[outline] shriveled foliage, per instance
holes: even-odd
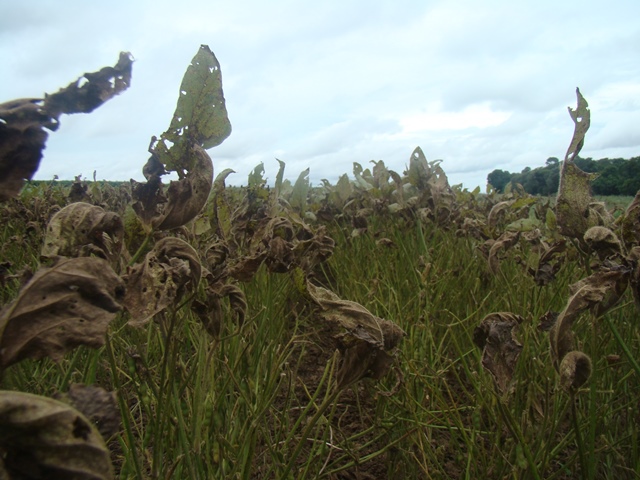
[[[102,207],[80,202],[68,205],[55,214],[51,219],[47,228],[41,253],[42,257],[53,258],[58,256],[75,257],[95,255],[107,259],[114,267],[119,262],[123,248],[124,226],[120,216],[111,212],[106,212]]]
[[[130,267],[127,274],[123,276],[126,288],[123,304],[131,316],[129,324],[133,326],[143,326],[151,320],[154,315],[177,303],[187,291],[195,290],[200,280],[201,272],[200,260],[196,251],[186,242],[174,237],[166,237],[158,242],[154,247],[145,257],[143,262]]]
[[[355,302],[341,299],[331,291],[307,282],[307,290],[312,299],[320,308],[320,316],[328,322],[333,322],[346,330],[339,338],[342,355],[342,363],[337,374],[338,388],[344,388],[356,382],[365,377],[380,379],[388,372],[394,360],[394,353],[401,340],[407,334],[394,323],[374,315],[361,305]]]
[[[514,329],[523,322],[523,317],[509,312],[496,312],[486,316],[474,331],[473,336],[474,343],[482,350],[482,366],[492,374],[497,388],[500,393],[505,393],[509,391],[517,360],[523,348],[522,344],[517,340],[514,334]]]
[[[49,357],[58,361],[68,351],[80,345],[96,348],[104,345],[108,325],[122,308],[121,304],[124,291],[122,282],[105,260],[95,257],[62,258],[52,266],[39,269],[32,278],[21,290],[17,298],[0,312],[0,367],[4,368],[25,358],[38,358]]]
[[[8,479],[51,479],[56,480],[79,479],[105,480],[114,478],[109,452],[102,437],[94,425],[76,409],[62,402],[48,398],[21,392],[0,391],[0,473],[0,477]]]
[[[0,160],[0,201],[5,201],[19,193],[25,181],[31,179],[38,168],[48,135],[45,130],[56,131],[59,126],[60,114],[89,113],[109,99],[127,89],[130,85],[133,59],[129,53],[122,52],[115,67],[105,67],[96,72],[88,73],[54,94],[46,95],[44,99],[36,98],[19,99],[0,104]]]

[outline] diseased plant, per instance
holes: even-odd
[[[569,111],[577,127],[564,161],[558,202],[529,196],[519,184],[508,185],[503,194],[451,187],[439,160],[432,161],[416,146],[402,175],[387,168],[381,159],[367,167],[353,161],[352,175],[314,187],[305,168],[293,183],[284,178],[285,162],[281,160],[272,186],[261,163],[249,173],[246,187],[227,187],[231,169],[217,173],[207,150],[222,143],[231,132],[222,87],[220,65],[209,47],[202,45],[184,74],[174,115],[166,132],[151,139],[144,181],[117,187],[77,177],[68,192],[49,184],[24,189],[25,202],[13,198],[37,167],[48,129],[55,129],[60,113],[87,112],[131,83],[131,56],[123,53],[116,67],[103,69],[43,100],[0,104],[0,186],[5,194],[2,215],[8,221],[0,256],[0,293],[5,304],[0,313],[0,370],[13,388],[55,395],[55,399],[14,391],[0,391],[0,478],[231,478],[389,478],[598,477],[600,457],[617,476],[638,465],[633,398],[625,393],[640,372],[630,323],[616,318],[628,312],[627,289],[640,306],[639,196],[615,220],[602,203],[594,202],[588,190],[590,178],[574,164],[590,122],[588,105],[578,90],[578,107]],[[599,420],[607,392],[622,392],[609,400],[612,413]],[[604,323],[615,341],[599,346]],[[624,417],[607,435],[600,426]],[[161,178],[171,171],[179,178],[166,185]],[[115,473],[106,444],[116,453]],[[490,373],[478,375],[478,364]]]

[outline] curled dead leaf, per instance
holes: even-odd
[[[195,218],[205,205],[213,183],[213,166],[211,158],[201,146],[194,144],[190,150],[190,154],[194,159],[193,163],[194,167],[183,179],[171,182],[167,191],[168,201],[164,207],[162,219],[156,227],[160,230],[169,230],[183,225]]]
[[[119,409],[114,392],[109,392],[97,386],[93,385],[72,384],[67,392],[55,395],[54,398],[70,405],[80,412],[95,425],[105,441],[120,431],[121,418]]]
[[[574,336],[571,327],[581,313],[589,309],[596,318],[602,315],[617,303],[627,287],[630,271],[627,267],[626,268],[604,269],[570,286],[571,295],[564,310],[560,314],[549,332],[551,357],[555,368],[559,372],[562,386],[567,390],[575,390],[584,384],[588,379],[591,373],[591,361],[587,355],[575,349]]]
[[[560,240],[545,249],[538,262],[538,265],[536,269],[533,273],[534,279],[538,286],[545,286],[555,279],[556,274],[561,268],[564,257],[561,257],[554,262],[553,261],[556,256],[564,252],[566,248],[566,243],[564,240]]]
[[[224,315],[221,300],[228,297],[231,309],[236,313],[237,323],[240,327],[244,322],[248,306],[244,293],[237,285],[228,284],[226,285],[212,285],[207,288],[206,293],[206,297],[203,301],[199,300],[195,300],[192,304],[192,311],[197,315],[206,331],[215,339],[219,339],[222,329],[224,319]]]
[[[174,305],[187,290],[194,290],[198,285],[201,274],[201,264],[196,251],[184,241],[175,237],[168,237],[159,241],[145,257],[144,261],[131,267],[123,278],[126,284],[126,293],[124,299],[124,305],[131,316],[129,324],[137,327],[145,325],[156,314],[162,311],[170,305]]]
[[[329,290],[314,285],[307,280],[307,291],[313,300],[320,308],[320,315],[327,321],[341,327],[347,331],[338,337],[342,360],[337,376],[338,388],[345,388],[365,377],[380,379],[388,372],[395,358],[394,353],[401,340],[406,334],[401,328],[391,321],[383,319],[374,315],[361,305],[355,302],[340,299],[336,294]]]
[[[171,181],[165,194],[160,176],[165,174],[164,167],[153,154],[145,166],[145,175],[148,180],[145,184],[132,180],[132,196],[134,201],[132,207],[140,219],[149,229],[170,230],[181,226],[192,220],[201,211],[207,200],[213,183],[213,166],[211,158],[199,144],[194,144],[186,151],[192,160],[192,167],[183,178],[177,181]]]
[[[517,232],[506,231],[496,241],[492,243],[489,251],[488,260],[489,269],[494,275],[498,273],[500,269],[500,260],[498,256],[501,251],[506,251],[518,243],[520,236],[520,232],[516,231]]]
[[[592,362],[588,355],[580,351],[569,351],[563,358],[559,367],[560,382],[562,387],[565,391],[574,392],[587,382],[591,375],[592,369]]]
[[[124,227],[122,220],[117,214],[105,211],[102,207],[96,206],[86,203],[79,202],[68,205],[56,213],[49,222],[47,228],[41,255],[48,258],[59,256],[74,257],[96,255],[106,259],[113,265],[119,260],[123,245]]]
[[[48,135],[44,128],[55,132],[59,126],[59,119],[60,114],[89,113],[106,101],[125,90],[130,84],[133,59],[129,53],[121,52],[117,64],[113,67],[105,67],[96,72],[88,73],[57,92],[42,99],[26,98],[0,104],[0,202],[17,196],[26,180],[31,179],[38,168]]]
[[[627,251],[629,251],[636,246],[640,246],[640,189],[636,194],[633,200],[628,206],[620,220],[621,234],[621,239]]]
[[[584,235],[584,241],[598,256],[601,261],[608,257],[617,254],[621,254],[622,250],[622,245],[616,234],[608,228],[601,226],[594,226],[587,230]]]
[[[475,328],[473,335],[473,341],[482,351],[482,366],[492,374],[496,386],[501,393],[505,393],[509,390],[517,361],[523,347],[514,336],[514,329],[524,320],[521,316],[508,312],[496,312],[488,315],[483,319],[479,326]]]
[[[104,345],[107,327],[121,308],[121,301],[123,294],[123,283],[105,260],[95,257],[83,257],[60,260],[51,267],[39,269],[31,279],[20,291],[17,298],[0,312],[0,367],[6,367],[25,358],[39,359],[48,356],[57,362],[68,351],[80,345],[96,348]]]
[[[105,480],[114,478],[109,452],[99,432],[86,417],[69,405],[53,399],[21,392],[7,391],[0,391],[0,449],[3,453],[0,474],[4,468],[7,478],[64,480],[69,479],[84,479]]]

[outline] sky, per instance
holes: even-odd
[[[89,114],[61,116],[59,130],[50,134],[36,179],[85,177],[112,180],[141,179],[151,136],[163,134],[172,119],[183,74],[201,44],[207,44],[219,59],[227,108],[233,131],[223,144],[209,150],[216,174],[229,167],[237,172],[227,177],[227,185],[246,184],[249,172],[263,161],[266,176],[272,184],[278,171],[277,158],[286,163],[285,177],[293,181],[309,166],[312,185],[325,178],[333,185],[344,172],[353,178],[353,161],[372,168],[370,161],[384,160],[386,167],[402,174],[416,145],[421,147],[429,161],[440,159],[451,185],[485,189],[487,175],[496,168],[512,172],[543,166],[549,156],[563,159],[575,128],[566,107],[576,107],[576,86],[589,102],[592,123],[580,156],[596,158],[640,157],[640,2],[636,0],[527,0],[451,0],[427,1],[325,0],[321,1],[253,0],[110,1],[106,2],[28,0],[0,3],[0,102],[53,93],[84,74],[116,63],[121,50],[134,56],[132,87]]]

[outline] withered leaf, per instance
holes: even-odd
[[[575,110],[569,107],[569,113],[575,125],[574,134],[568,149],[561,169],[558,193],[555,207],[557,225],[561,234],[581,241],[588,228],[599,223],[593,219],[589,208],[591,201],[591,194],[590,183],[597,175],[584,172],[575,164],[574,160],[583,146],[586,133],[590,125],[590,112],[586,101],[576,88],[577,106]]]
[[[106,67],[97,72],[88,73],[58,92],[41,99],[28,98],[15,100],[0,104],[0,202],[17,196],[26,180],[31,179],[38,168],[48,135],[44,128],[54,131],[59,127],[59,114],[89,113],[106,101],[128,88],[131,79],[132,59],[130,53],[122,52],[118,62],[114,67]]]
[[[223,312],[220,297],[207,291],[207,296],[204,301],[198,300],[194,300],[191,305],[192,310],[200,320],[206,332],[215,339],[219,339],[222,330]]]
[[[563,239],[546,248],[541,256],[536,269],[533,273],[534,279],[538,286],[543,286],[548,284],[555,279],[555,277],[561,266],[563,258],[558,259],[552,263],[554,257],[559,254],[565,251],[566,247],[566,243]]]
[[[516,363],[523,347],[516,339],[513,330],[524,320],[521,316],[508,312],[496,312],[486,316],[474,331],[473,338],[475,344],[482,349],[482,364],[492,375],[499,391],[504,394],[509,390]]]
[[[640,189],[636,194],[633,200],[626,209],[624,214],[620,220],[621,234],[621,238],[627,251],[629,251],[634,247],[640,245]]]
[[[214,280],[215,281],[219,280],[225,270],[228,254],[229,256],[229,249],[225,242],[221,240],[216,240],[206,248],[204,256],[207,266]]]
[[[505,213],[510,206],[516,201],[514,200],[510,200],[504,201],[499,202],[492,207],[488,215],[487,219],[487,223],[490,227],[494,228],[497,224],[500,217],[505,215]]]
[[[236,280],[244,282],[249,282],[255,275],[267,256],[267,250],[262,250],[251,255],[243,257],[236,263],[228,268],[228,275]]]
[[[139,183],[132,180],[132,195],[134,202],[132,206],[139,218],[149,229],[170,230],[184,225],[193,219],[202,210],[210,193],[213,181],[213,167],[212,160],[204,149],[197,144],[193,144],[185,153],[193,160],[192,167],[184,177],[176,181],[171,181],[165,194],[159,175],[150,175],[147,183]],[[156,163],[152,156],[149,162]]]
[[[506,231],[496,241],[492,243],[489,252],[488,261],[489,269],[494,275],[498,273],[500,269],[500,261],[498,255],[503,250],[505,251],[517,244],[519,240],[521,232],[515,231],[517,232]]]
[[[244,292],[236,285],[231,284],[227,284],[216,290],[216,293],[222,298],[228,297],[230,304],[232,310],[236,313],[238,325],[242,325],[245,319],[248,306]]]
[[[123,283],[105,260],[95,257],[83,257],[60,260],[51,267],[39,269],[30,281],[21,289],[17,298],[0,312],[0,367],[5,367],[26,358],[40,359],[47,356],[57,361],[68,351],[80,345],[96,348],[104,345],[107,327],[121,308],[121,299],[123,292]]]
[[[9,478],[66,480],[77,479],[105,480],[114,478],[109,452],[101,435],[88,419],[71,406],[53,399],[21,392],[9,391],[0,391],[0,449],[3,453],[4,468]]]
[[[635,246],[637,247],[633,247],[629,253],[628,260],[629,264],[632,268],[631,276],[630,277],[629,282],[634,298],[635,303],[637,308],[640,309],[640,246]]]
[[[105,441],[117,433],[120,429],[121,420],[120,411],[114,394],[94,385],[71,384],[68,392],[55,394],[54,398],[70,405],[80,412],[95,425]]]
[[[124,227],[122,220],[118,215],[112,212],[107,212],[101,207],[79,202],[68,205],[56,213],[49,222],[47,228],[41,255],[50,258],[58,256],[74,257],[96,255],[106,259],[113,265],[119,260],[123,245]]]
[[[549,331],[555,324],[559,316],[559,312],[551,311],[546,311],[539,319],[539,323],[537,327],[538,331]]]
[[[565,156],[565,164],[567,160],[573,162],[584,145],[584,138],[590,126],[590,112],[587,102],[580,92],[578,87],[576,88],[577,106],[575,110],[568,106],[569,113],[574,123],[574,133],[572,139]]]
[[[113,67],[104,67],[98,71],[86,73],[81,77],[64,88],[53,94],[45,96],[44,107],[48,114],[57,118],[60,114],[89,113],[110,99],[124,91],[130,86],[133,61],[131,54],[127,52],[121,52],[117,64]]]
[[[171,181],[167,193],[168,200],[163,211],[162,220],[156,227],[161,230],[169,230],[184,225],[195,217],[205,205],[211,189],[213,180],[213,166],[211,158],[203,148],[195,143],[189,151],[194,160],[192,170],[188,172],[185,178],[177,181]]]
[[[627,288],[631,273],[630,269],[624,265],[618,265],[614,264],[608,265],[605,264],[599,271],[569,286],[571,295],[575,295],[586,290],[602,290],[603,294],[601,299],[591,306],[593,313],[596,317],[600,317],[617,304]]]
[[[595,317],[602,315],[617,303],[627,287],[630,270],[621,268],[600,271],[570,286],[571,295],[564,310],[559,315],[556,322],[549,332],[551,357],[555,368],[559,373],[561,363],[567,354],[575,350],[575,344],[571,326],[583,311],[590,309]]]
[[[203,301],[194,301],[192,305],[192,309],[202,322],[205,329],[213,338],[219,339],[222,328],[223,320],[223,312],[221,302],[222,298],[228,298],[231,309],[236,313],[237,320],[237,324],[241,326],[244,322],[248,306],[244,292],[237,285],[228,284],[224,285],[212,285],[207,288],[206,293],[206,299]]]
[[[622,247],[620,241],[615,233],[608,228],[601,226],[594,226],[587,230],[584,235],[584,241],[598,256],[601,261],[608,257],[622,252]]]
[[[365,377],[370,377],[376,379],[382,378],[388,371],[394,358],[393,354],[400,341],[406,334],[401,328],[391,321],[383,319],[374,315],[361,305],[355,302],[340,299],[336,294],[329,290],[314,285],[307,280],[307,291],[315,303],[319,304],[321,316],[327,321],[344,328],[346,332],[339,336],[342,353],[342,363],[338,372],[338,388],[343,388]]]
[[[580,351],[569,351],[563,358],[559,367],[559,371],[561,387],[567,391],[574,391],[578,389],[587,382],[592,372],[592,365],[591,360],[588,355]]]
[[[137,327],[145,325],[153,316],[179,300],[187,289],[192,291],[197,287],[201,274],[201,264],[196,251],[187,242],[175,237],[166,237],[159,241],[145,257],[144,261],[131,267],[123,278],[126,285],[126,291],[124,299],[124,305],[131,316],[129,324]]]

